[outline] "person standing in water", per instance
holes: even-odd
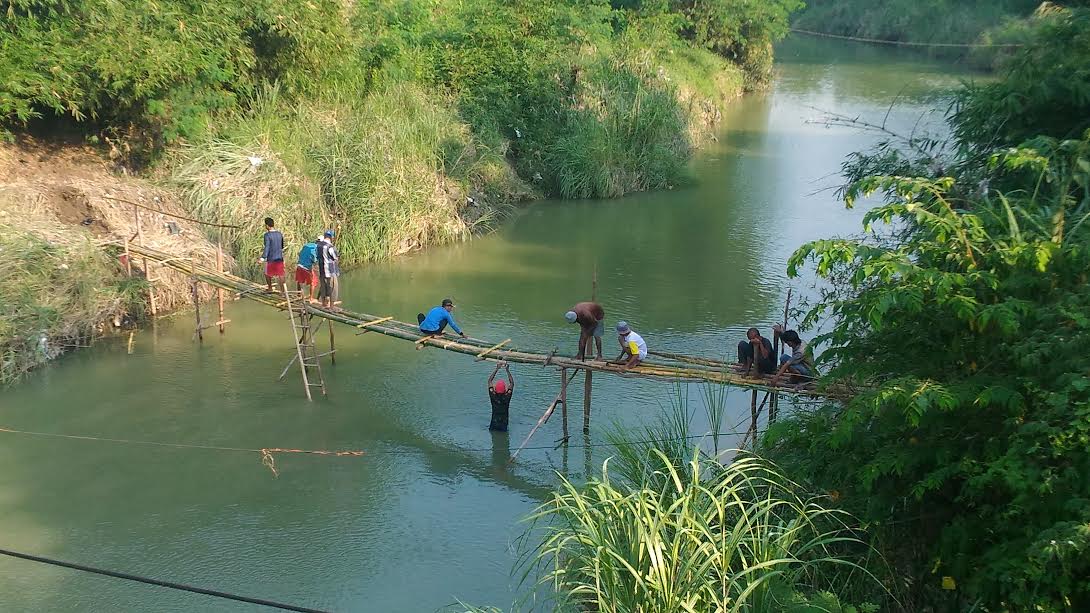
[[[265,264],[264,274],[266,279],[268,291],[272,291],[272,280],[277,278],[278,286],[283,287],[285,274],[284,265],[284,238],[281,232],[274,228],[274,219],[267,216],[264,220],[266,231],[263,237],[264,248],[259,262]]]
[[[513,394],[515,382],[508,364],[504,361],[499,361],[488,380],[488,388],[492,411],[491,420],[489,430],[503,432],[508,432],[509,407]],[[494,382],[501,366],[505,369],[506,375],[509,383],[501,379]]]

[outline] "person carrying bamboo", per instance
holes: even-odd
[[[284,255],[284,238],[282,233],[274,228],[274,219],[267,216],[264,220],[266,231],[263,237],[263,252],[258,262],[265,264],[264,274],[267,282],[267,290],[271,292],[273,279],[277,279],[279,287],[285,287]]]
[[[621,321],[617,323],[616,329],[618,333],[618,340],[622,350],[615,362],[620,362],[624,360],[621,367],[622,371],[626,371],[631,368],[639,365],[646,358],[648,350],[646,343],[642,337],[630,328],[626,321]]]
[[[598,360],[602,359],[603,352],[602,347],[602,339],[604,332],[604,321],[605,315],[603,307],[595,302],[580,302],[573,306],[565,315],[566,321],[571,324],[578,323],[580,328],[579,346],[576,359],[584,361],[587,347],[593,337],[596,347]]]
[[[489,429],[493,431],[508,432],[509,407],[513,394],[515,383],[508,364],[504,361],[499,361],[488,380],[488,388],[492,411]],[[502,380],[494,381],[502,365],[505,370],[509,383]]]

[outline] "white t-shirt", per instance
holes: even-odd
[[[632,344],[635,344],[638,354],[639,359],[642,360],[646,358],[647,354],[647,346],[644,340],[640,335],[631,330],[625,338],[625,346],[629,351],[630,353],[634,353],[631,348]]]

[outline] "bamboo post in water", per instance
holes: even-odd
[[[779,392],[773,394],[769,408],[769,423],[773,422],[777,419],[778,413],[778,405],[780,398]],[[789,289],[785,303],[782,326],[782,330],[786,330],[788,321],[789,310],[792,296],[792,291],[789,287]],[[779,335],[774,335],[775,339],[774,354],[777,366],[779,363],[780,340]]]
[[[592,385],[592,373],[588,368],[585,372],[583,410],[584,414],[583,425],[583,434],[589,434],[590,424]],[[593,269],[591,302],[597,302],[598,296],[598,267],[596,262]],[[589,343],[594,339],[588,339],[588,345]]]
[[[195,313],[195,335],[199,341],[203,343],[203,327],[201,317],[198,282],[196,274],[196,268],[193,256],[191,256],[191,289],[192,297]]]
[[[561,390],[560,400],[562,413],[562,442],[566,445],[569,437],[568,424],[567,384],[567,368],[560,368]]]
[[[219,332],[222,335],[225,331],[225,325],[227,322],[225,318],[224,305],[224,291],[222,287],[217,287],[218,319],[217,323]],[[216,262],[217,266],[217,272],[224,273],[223,264],[222,235],[223,232],[222,227],[219,231],[219,238],[217,242]]]
[[[145,279],[148,283],[149,299],[149,304],[152,317],[157,316],[157,308],[154,289],[154,285],[149,273],[149,266],[146,254],[143,258],[143,266]],[[134,203],[133,210],[137,232],[138,246],[145,247],[140,214],[138,207]]]
[[[327,325],[329,335],[330,349],[329,355],[331,359],[331,363],[334,364],[336,363],[335,348],[335,341],[333,328],[334,328],[332,320]]]

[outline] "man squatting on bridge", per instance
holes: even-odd
[[[446,327],[449,324],[451,328],[463,338],[466,337],[454,320],[451,314],[455,307],[451,299],[447,298],[442,301],[441,306],[437,306],[431,309],[427,315],[419,313],[417,317],[420,331],[425,334],[437,336],[443,334]]]
[[[602,339],[604,332],[604,319],[605,315],[603,307],[595,302],[580,302],[573,306],[565,315],[566,321],[571,324],[578,323],[580,327],[580,335],[577,359],[584,360],[587,348],[592,338],[595,340],[598,361],[602,359]]]
[[[281,232],[274,229],[274,219],[267,216],[264,220],[266,231],[263,237],[264,247],[259,262],[265,264],[265,275],[268,291],[272,291],[272,281],[275,277],[278,281],[278,286],[283,286],[285,276],[283,251],[284,247],[284,238]]]
[[[644,339],[630,328],[626,321],[619,321],[616,327],[618,334],[618,340],[622,350],[621,354],[618,356],[617,361],[626,359],[621,368],[624,371],[640,364],[642,360],[646,358],[648,349]]]

